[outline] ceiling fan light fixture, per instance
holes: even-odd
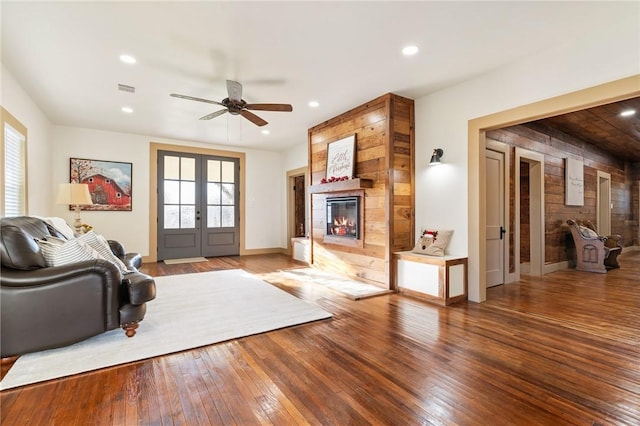
[[[311,108],[315,108],[319,107],[319,103],[320,102],[316,101],[313,100],[308,102],[308,106]]]
[[[126,107],[122,107],[121,110],[124,113],[129,114],[133,113],[133,109],[130,107],[124,106]]]
[[[620,116],[625,117],[627,117],[635,115],[636,111],[637,110],[631,109],[627,109],[629,110],[622,111],[620,114]]]
[[[270,130],[266,129],[264,129],[260,132],[264,135],[268,135],[270,134]]]

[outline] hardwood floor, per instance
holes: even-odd
[[[443,308],[396,294],[355,301],[318,285],[287,283],[280,287],[333,313],[334,318],[95,372],[2,392],[0,396],[2,425],[187,424],[374,425],[639,425],[640,417],[640,251],[626,252],[619,257],[621,268],[603,275],[570,270],[524,279],[519,283],[489,289],[486,304],[462,303]],[[239,267],[258,275],[301,265],[279,255],[211,259],[206,263],[180,265],[148,264],[142,270],[155,276]]]

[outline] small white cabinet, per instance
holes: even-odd
[[[447,256],[440,257],[419,254],[408,251],[394,253],[393,259],[394,271],[394,276],[393,288],[402,293],[446,306],[459,301],[467,299],[468,275],[467,257]]]
[[[308,263],[310,262],[310,242],[309,238],[303,237],[291,238],[292,254],[293,259],[303,262]]]

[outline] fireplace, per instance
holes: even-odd
[[[335,197],[326,199],[327,218],[326,231],[327,236],[349,239],[358,240],[360,236],[360,226],[359,222],[360,216],[360,197],[356,196],[348,197]]]

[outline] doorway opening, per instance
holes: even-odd
[[[611,235],[611,211],[612,207],[611,202],[611,174],[597,170],[597,187],[596,191],[597,205],[597,229],[599,235]]]
[[[529,104],[470,120],[468,127],[468,156],[469,210],[468,245],[469,265],[468,290],[469,300],[476,302],[486,301],[486,270],[484,249],[484,241],[486,237],[486,219],[482,205],[485,189],[485,174],[483,161],[483,152],[486,147],[486,131],[548,117],[555,115],[640,96],[639,85],[640,75],[629,77],[567,94]]]
[[[293,247],[292,242],[292,238],[306,238],[308,226],[307,223],[307,193],[306,189],[307,175],[307,167],[292,170],[287,172],[287,208],[288,212],[287,217],[287,248],[290,253]]]
[[[517,279],[520,279],[520,273],[525,274],[539,276],[544,274],[545,250],[544,192],[544,155],[516,147],[515,163],[517,166],[515,170],[515,216],[516,220],[515,247],[515,261]]]

